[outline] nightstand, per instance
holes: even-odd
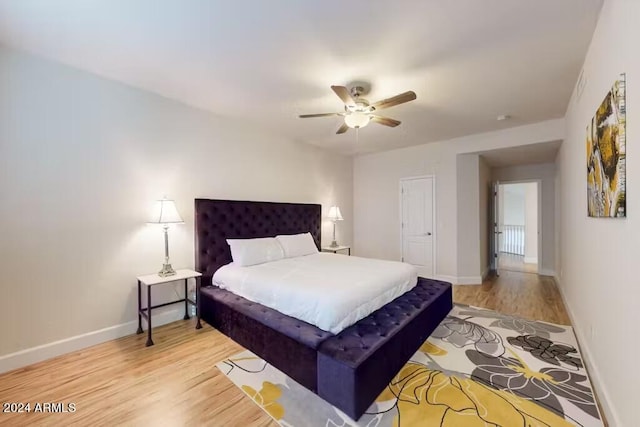
[[[339,245],[335,247],[329,246],[322,247],[322,251],[325,252],[331,252],[335,254],[339,251],[343,251],[347,249],[349,257],[351,253],[351,249],[350,246],[345,246]]]
[[[196,289],[199,290],[200,284],[201,273],[188,269],[182,269],[176,271],[175,275],[163,277],[156,274],[145,275],[137,277],[138,285],[138,325],[137,334],[143,333],[142,324],[142,316],[147,321],[148,335],[146,346],[154,345],[152,338],[152,310],[161,307],[182,302],[185,304],[185,312],[184,319],[186,320],[190,318],[188,311],[189,304],[196,306],[196,314],[199,315],[199,309],[197,302],[199,302],[199,297],[196,293],[196,301],[189,300],[187,291],[188,280],[192,278],[196,280]],[[153,306],[151,303],[151,286],[184,280],[185,298]],[[142,308],[141,303],[142,284],[147,286],[147,307]],[[200,320],[198,315],[197,329],[201,328]]]

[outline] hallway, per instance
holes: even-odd
[[[498,257],[498,270],[502,275],[502,272],[506,270],[508,271],[528,273],[534,273],[534,274],[538,272],[538,264],[528,263],[524,263],[524,256],[501,252]]]
[[[488,277],[481,285],[455,285],[453,291],[454,302],[491,309],[503,313],[520,317],[567,325],[571,324],[560,293],[552,277],[504,270],[499,277],[493,276]]]

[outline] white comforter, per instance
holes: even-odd
[[[417,273],[414,267],[404,263],[324,253],[284,259],[252,266],[242,267],[229,264],[222,267],[213,275],[213,284],[245,298],[269,307],[289,316],[302,320],[324,330],[336,334],[414,287],[417,282]]]

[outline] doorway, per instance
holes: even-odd
[[[423,176],[414,178],[406,178],[400,180],[401,237],[402,261],[413,265],[417,268],[419,276],[430,278],[434,277],[435,271],[435,176]]]
[[[494,193],[497,218],[495,218],[495,248],[496,266],[498,271],[503,270],[531,273],[538,273],[541,247],[540,236],[540,189],[538,180],[528,182],[505,182],[497,183]]]

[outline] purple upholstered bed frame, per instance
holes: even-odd
[[[222,266],[232,261],[226,238],[253,238],[310,232],[317,246],[320,247],[321,205],[305,204],[195,199],[195,233],[196,269],[203,273],[202,286],[198,291],[198,320],[202,319],[356,420],[361,416],[452,308],[451,287],[449,283],[420,278],[416,287],[338,334],[334,335],[309,324],[210,285],[213,273]]]

